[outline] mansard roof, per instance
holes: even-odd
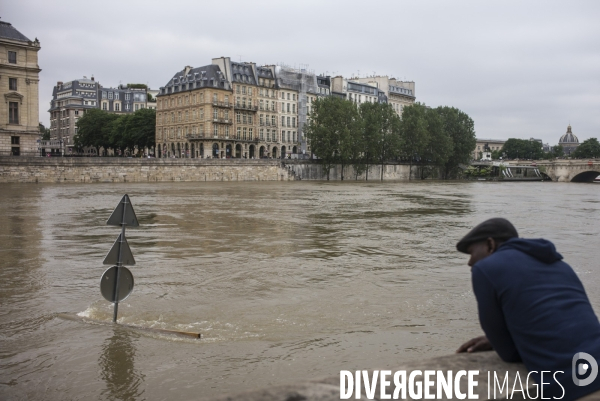
[[[176,91],[180,91],[202,87],[215,87],[225,89],[229,89],[229,84],[225,76],[217,65],[211,64],[205,66],[193,68],[191,67],[187,67],[176,73],[174,75],[164,87],[167,88],[176,88]],[[188,84],[193,85],[185,88]]]
[[[30,42],[30,40],[16,29],[8,22],[0,21],[0,38],[3,38],[13,40],[26,42]]]

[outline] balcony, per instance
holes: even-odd
[[[185,138],[190,140],[199,139],[204,139],[204,134],[187,134],[186,133]]]
[[[233,105],[233,103],[217,101],[212,101],[211,104],[216,107],[231,108]]]
[[[213,118],[212,121],[213,123],[228,124],[233,124],[233,120],[221,118]]]
[[[258,107],[256,106],[239,104],[235,104],[234,107],[236,109],[253,111],[257,111],[258,109]]]
[[[276,128],[277,126],[277,124],[275,123],[268,122],[264,121],[266,122],[260,122],[260,126]]]

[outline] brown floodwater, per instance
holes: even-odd
[[[480,333],[466,256],[455,252],[455,242],[473,226],[487,217],[502,216],[511,219],[523,237],[542,237],[552,240],[582,279],[596,312],[600,307],[600,185],[564,183],[420,182],[311,182],[191,183],[54,185],[0,184],[0,399],[89,400],[157,400],[194,399],[317,377],[338,375],[340,369],[394,368],[403,361],[452,353],[464,341]],[[59,318],[61,312],[106,322],[112,319],[112,306],[100,295],[99,280],[106,268],[101,262],[120,232],[118,227],[104,225],[124,193],[129,193],[141,227],[127,230],[127,237],[137,263],[130,267],[136,282],[131,296],[119,305],[119,322],[147,327],[202,332],[201,341]]]

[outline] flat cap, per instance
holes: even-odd
[[[502,240],[506,240],[514,237],[518,237],[517,229],[507,220],[503,218],[492,218],[481,223],[474,228],[457,243],[457,250],[463,253],[468,253],[467,250],[471,244],[490,238]]]

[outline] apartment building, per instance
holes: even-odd
[[[131,113],[144,108],[148,107],[147,96],[147,88],[143,85],[120,85],[116,88],[102,86],[94,77],[89,78],[85,77],[67,82],[58,81],[53,90],[53,96],[50,102],[50,133],[53,141],[60,141],[65,154],[74,154],[74,138],[77,133],[77,122],[89,109],[100,109],[110,113],[121,114]],[[96,153],[96,148],[88,148],[88,153]]]
[[[396,112],[401,115],[404,107],[414,104],[416,99],[415,90],[415,81],[402,81],[386,76],[369,76],[371,77],[355,78],[350,79],[350,81],[365,84],[376,88],[384,94],[387,99],[387,103],[391,105]]]
[[[41,70],[38,65],[38,53],[41,48],[40,43],[37,39],[31,41],[8,22],[0,21],[0,92],[4,100],[0,109],[0,155],[7,156],[33,156],[38,154],[39,126],[39,74]]]

